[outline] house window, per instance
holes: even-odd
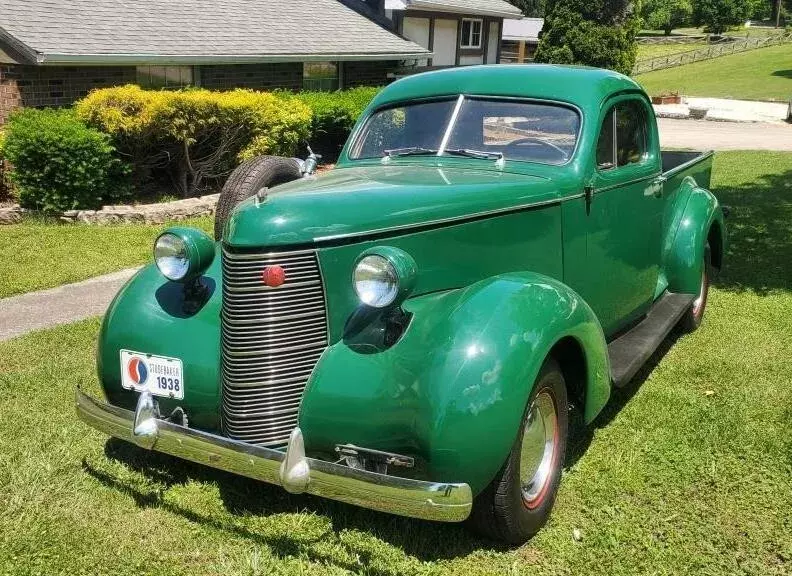
[[[303,89],[311,91],[334,91],[340,89],[340,79],[339,64],[334,62],[306,62],[303,66]]]
[[[170,89],[177,89],[182,88],[196,84],[194,74],[194,68],[191,66],[137,66],[137,84],[144,88],[155,89],[169,88]]]
[[[474,19],[464,18],[462,21],[460,44],[461,48],[482,48],[482,39],[483,21],[480,19]]]

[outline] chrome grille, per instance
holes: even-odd
[[[328,343],[326,310],[322,279],[315,251],[258,253],[240,253],[223,248],[222,348],[223,364],[223,428],[229,437],[264,446],[284,444],[297,422],[297,415],[304,388],[311,373]],[[274,265],[281,266],[285,272],[285,284],[276,288],[267,287],[262,280],[263,269]]]

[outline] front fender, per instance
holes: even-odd
[[[664,255],[664,266],[670,292],[696,294],[700,287],[705,246],[712,226],[716,225],[720,237],[719,250],[725,248],[725,229],[723,212],[716,197],[706,189],[697,186],[693,178],[687,178],[682,184],[673,220],[665,240]]]
[[[309,449],[331,451],[336,444],[349,443],[391,451],[414,453],[424,460],[429,478],[439,481],[450,479],[467,482],[477,494],[487,485],[504,462],[512,446],[534,382],[543,363],[555,343],[566,337],[573,337],[583,348],[588,372],[585,419],[591,421],[608,399],[610,386],[607,350],[601,327],[588,305],[571,289],[557,280],[535,273],[514,273],[489,278],[462,290],[424,296],[407,301],[404,308],[414,315],[406,332],[396,345],[385,351],[367,354],[355,351],[342,340],[328,349],[315,369],[304,396],[299,420]]]
[[[124,286],[108,308],[99,337],[97,356],[98,375],[107,399],[111,404],[133,410],[139,394],[122,388],[120,350],[124,349],[136,352],[179,358],[183,361],[184,379],[184,399],[179,401],[166,398],[158,398],[161,411],[166,417],[179,405],[188,413],[191,425],[209,431],[219,430],[220,398],[220,326],[221,284],[220,257],[217,253],[213,262],[201,280],[209,291],[206,301],[197,309],[185,309],[184,285],[166,280],[153,264],[146,266]]]

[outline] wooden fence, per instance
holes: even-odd
[[[633,70],[633,75],[679,66],[732,54],[765,47],[783,44],[792,42],[792,33],[787,33],[733,41],[727,40],[714,43],[706,47],[638,61]]]
[[[692,44],[690,43],[707,43],[709,36],[707,35],[681,35],[677,36],[640,36],[635,39],[638,44],[659,45]]]

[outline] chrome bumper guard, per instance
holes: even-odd
[[[293,493],[307,493],[383,512],[435,521],[460,522],[469,516],[472,505],[471,487],[463,483],[437,483],[403,478],[350,468],[346,466],[305,457],[302,434],[299,428],[293,429],[286,452],[253,445],[178,425],[154,417],[154,401],[148,392],[141,394],[136,411],[132,412],[94,399],[78,389],[75,394],[78,417],[89,425],[109,435],[135,444],[145,449],[158,451],[201,464],[280,486]]]

